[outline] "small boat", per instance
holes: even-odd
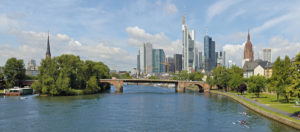
[[[28,95],[33,94],[33,89],[28,87],[24,88],[14,87],[15,88],[7,89],[5,91],[5,95],[8,96],[13,96]]]

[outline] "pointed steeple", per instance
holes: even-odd
[[[250,30],[248,28],[248,42],[250,39]]]
[[[51,58],[50,46],[49,37],[49,30],[48,32],[48,36],[47,45],[46,58],[47,60],[47,58]]]

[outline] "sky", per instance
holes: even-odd
[[[203,50],[203,38],[206,32],[216,41],[216,51],[226,50],[226,60],[231,60],[240,67],[243,56],[244,45],[247,39],[247,33],[250,29],[251,41],[254,48],[254,55],[256,59],[260,58],[260,53],[263,48],[272,48],[272,58],[273,62],[278,56],[284,57],[286,55],[293,57],[300,52],[300,0],[291,0],[287,1],[281,0],[200,0],[122,0],[16,0],[0,0],[0,66],[3,66],[8,58],[15,57],[24,60],[25,64],[31,59],[35,59],[39,65],[42,58],[45,58],[47,39],[47,34],[50,33],[50,43],[52,56],[58,56],[62,54],[73,54],[79,56],[84,60],[102,61],[114,70],[131,70],[136,67],[138,48],[145,42],[149,42],[153,44],[153,48],[163,48],[167,56],[173,56],[173,54],[182,52],[182,15],[185,14],[187,27],[195,30],[196,47],[201,51]]]

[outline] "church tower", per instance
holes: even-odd
[[[248,29],[248,38],[244,48],[244,56],[242,64],[242,67],[246,61],[254,61],[254,54],[251,41],[250,40],[250,34]]]
[[[46,58],[46,59],[51,58],[50,46],[49,37],[49,33],[48,31],[48,36],[47,45]]]

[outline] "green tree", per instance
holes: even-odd
[[[4,74],[6,78],[6,87],[9,88],[15,86],[21,86],[21,84],[25,77],[25,68],[23,60],[19,59],[18,61],[16,58],[11,58],[9,59],[8,59],[3,69],[4,69]]]
[[[119,79],[121,78],[119,74],[115,73],[112,73],[111,76],[116,78]]]
[[[4,74],[0,72],[0,89],[4,88],[5,83],[4,80]]]
[[[177,75],[178,79],[181,80],[188,80],[189,79],[189,75],[187,71],[185,70],[180,71]]]
[[[190,73],[189,76],[189,80],[196,81],[202,81],[203,76],[205,76],[200,72],[192,72],[194,73]]]
[[[287,93],[291,93],[293,97],[294,96],[297,96],[299,100],[300,98],[300,52],[296,55],[295,62],[293,62],[291,68],[290,66],[291,76],[289,76],[289,80],[291,81],[290,85],[287,87],[286,91]]]
[[[228,83],[230,79],[230,73],[228,69],[225,68],[227,67],[222,66],[221,67],[217,67],[213,69],[213,73],[212,74],[214,78],[213,78],[216,85],[221,86],[219,87],[225,88],[226,92],[228,89],[227,90],[228,86]]]
[[[151,76],[147,79],[160,79],[160,78],[155,76]]]
[[[209,84],[210,88],[211,89],[214,84],[215,84],[213,78],[211,76],[207,75],[206,79],[206,83]]]
[[[124,79],[132,79],[132,78],[129,73],[125,73],[121,75],[121,78]]]
[[[99,80],[100,79],[110,78],[109,68],[101,62],[95,62],[88,60],[84,61],[80,60],[80,56],[68,55],[62,55],[57,57],[47,59],[41,61],[41,65],[39,68],[38,81],[33,83],[32,87],[39,93],[43,94],[54,95],[74,95],[77,93],[82,93],[82,91],[87,94],[92,93],[100,92],[101,88],[107,85],[100,85]],[[77,90],[82,90],[80,91]]]
[[[279,56],[274,63],[272,70],[273,72],[269,82],[268,85],[270,89],[271,90],[275,92],[276,92],[277,97],[277,101],[279,101],[279,97],[280,95],[284,97],[286,100],[286,102],[289,102],[289,98],[291,93],[290,92],[288,89],[288,87],[291,83],[290,77],[291,73],[291,62],[288,56],[287,57],[286,55],[284,60],[279,59],[281,58]]]
[[[229,87],[231,87],[233,91],[234,89],[235,91],[239,89],[238,88],[242,83],[243,85],[244,81],[243,77],[242,77],[238,74],[232,74],[230,79],[228,83]]]
[[[88,81],[86,85],[86,89],[83,91],[88,94],[92,93],[96,93],[100,91],[101,89],[98,84],[97,79],[97,77],[96,76],[92,76]]]
[[[260,94],[264,89],[265,91],[265,77],[261,76],[251,76],[248,81],[248,92],[250,93],[254,93],[258,98]]]

